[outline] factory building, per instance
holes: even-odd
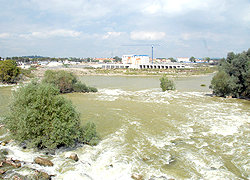
[[[149,64],[149,56],[147,55],[123,55],[122,58],[122,63],[125,64],[131,64],[138,65],[145,64]]]

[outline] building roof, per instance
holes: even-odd
[[[150,56],[148,55],[122,55],[125,56]]]

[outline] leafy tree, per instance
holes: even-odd
[[[194,62],[196,62],[195,56],[194,58],[193,56],[189,58],[189,61]]]
[[[222,70],[218,72],[213,78],[211,82],[212,86],[213,90],[214,88],[214,93],[220,96],[224,96],[231,95],[232,89],[230,86],[231,83],[230,82],[231,79],[229,74],[228,74],[224,71]]]
[[[91,125],[87,124],[84,128],[80,126],[80,115],[73,106],[72,102],[59,94],[59,89],[55,85],[46,83],[39,83],[34,80],[26,86],[22,85],[17,91],[13,93],[13,97],[10,104],[10,112],[4,120],[5,125],[10,131],[14,139],[20,142],[27,141],[30,146],[33,147],[54,149],[63,146],[73,146],[77,142],[87,143],[91,145],[92,141],[95,145],[99,139],[98,134],[96,131],[95,125]]]
[[[211,59],[209,58],[211,57],[206,57],[205,60],[209,63]]]
[[[177,60],[172,57],[171,58],[167,58],[171,60],[171,62],[177,62]]]
[[[17,64],[16,61],[12,60],[6,60],[4,61],[0,61],[0,79],[2,83],[16,83],[19,79],[18,80],[18,76],[21,72],[21,70],[18,66],[17,68]]]
[[[122,60],[122,58],[120,58],[117,56],[114,57],[116,63],[117,62],[121,62]]]
[[[90,62],[91,60],[92,59],[88,57],[86,60],[88,61],[86,62]]]
[[[162,77],[158,80],[160,80],[160,87],[161,87],[163,92],[165,92],[167,90],[174,90],[175,89],[175,85],[173,81],[173,80],[168,79],[164,73],[163,77]]]
[[[69,93],[74,91],[75,92],[97,92],[97,89],[93,87],[89,87],[77,80],[76,76],[73,75],[73,73],[66,71],[62,70],[58,71],[47,70],[44,75],[44,79],[42,80],[43,82],[55,84],[59,89],[60,91],[60,93]]]
[[[211,82],[211,87],[216,95],[222,96],[231,95],[234,97],[250,97],[250,48],[247,52],[243,51],[243,52],[239,54],[235,54],[231,52],[228,55],[226,59],[222,59],[220,62],[219,70],[218,72],[213,78]],[[225,78],[221,81],[220,78]],[[226,87],[228,88],[223,88]]]

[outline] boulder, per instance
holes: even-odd
[[[39,157],[38,157],[36,158],[35,159],[35,163],[40,165],[47,166],[53,166],[54,164],[49,160]]]
[[[149,160],[150,159],[145,157],[141,159],[143,160],[141,161],[145,161],[144,162]]]
[[[7,171],[5,170],[0,169],[0,174],[3,174]]]
[[[143,177],[141,175],[134,173],[133,173],[131,177],[132,179],[137,180],[143,180]]]
[[[71,160],[78,161],[79,160],[78,155],[75,153],[71,153],[69,152],[65,154],[65,157],[68,158],[73,159]]]
[[[21,164],[19,160],[13,160],[11,157],[7,157],[6,159],[1,162],[17,167],[16,168],[22,167],[21,166]]]
[[[3,141],[2,140],[1,145],[4,146],[9,143],[8,142],[8,141]]]
[[[35,172],[38,177],[42,179],[43,178],[51,180],[49,179],[51,179],[51,175],[48,174],[44,172],[36,170]]]

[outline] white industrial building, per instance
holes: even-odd
[[[122,58],[122,63],[125,64],[134,64],[138,65],[145,64],[149,64],[149,56],[147,55],[123,55]]]

